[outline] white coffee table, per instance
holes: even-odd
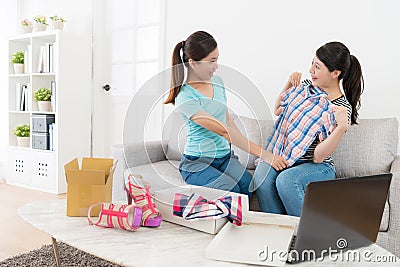
[[[20,216],[35,227],[50,235],[52,239],[57,265],[60,266],[56,241],[61,241],[76,248],[109,261],[125,266],[226,266],[246,266],[246,265],[227,262],[215,261],[206,259],[205,249],[215,236],[163,221],[159,228],[149,228],[141,227],[137,232],[131,232],[113,229],[106,229],[94,226],[89,226],[86,217],[69,217],[65,216],[66,204],[65,198],[39,201],[27,204],[18,209]],[[400,266],[400,260],[384,249],[374,244],[368,247],[360,249],[360,251],[367,249],[373,252],[372,258],[376,255],[389,257],[398,261],[390,266]],[[324,266],[376,266],[376,262],[330,262],[325,259]],[[322,262],[305,262],[291,266],[319,266]]]

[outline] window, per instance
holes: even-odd
[[[139,0],[135,1],[127,0],[119,0],[117,1],[107,1],[106,6],[106,10],[110,10],[111,16],[108,20],[109,29],[107,31],[112,39],[111,47],[111,82],[113,86],[112,94],[117,96],[133,96],[147,80],[164,68],[162,61],[164,44],[163,39],[163,22],[165,9],[164,0]]]

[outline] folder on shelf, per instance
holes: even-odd
[[[49,150],[54,150],[54,146],[53,145],[54,143],[53,139],[54,141],[54,123],[51,123],[49,126]]]
[[[29,44],[27,46],[27,52],[28,56],[24,58],[25,64],[27,64],[27,72],[25,73],[32,73],[32,63],[31,59],[32,51],[32,46],[33,45]]]
[[[48,71],[48,59],[49,55],[48,50],[48,44],[46,43],[43,47],[42,45],[43,53],[43,68],[42,72],[45,73],[49,72]]]
[[[24,52],[24,73],[28,73],[28,63],[29,65],[28,60],[29,62],[28,57],[28,52],[26,49]]]
[[[57,126],[55,122],[49,124],[48,130],[49,142],[49,150],[54,151],[56,150],[57,131]]]
[[[53,125],[53,150],[56,151],[57,149],[57,144],[58,130],[57,125],[55,122]]]
[[[39,51],[38,63],[38,67],[37,72],[39,73],[43,73],[44,71],[44,58],[45,48],[44,46],[40,46]]]
[[[51,81],[51,87],[50,85],[51,93],[51,109],[54,113],[56,110],[56,83],[55,81]]]
[[[18,110],[23,111],[27,111],[28,109],[28,103],[27,105],[28,99],[28,92],[27,85],[24,84],[21,86],[22,90],[21,88],[20,109]]]
[[[29,82],[27,85],[27,111],[31,111],[32,109],[32,90],[31,85]]]
[[[21,109],[21,102],[22,92],[21,83],[16,83],[16,89],[15,87],[16,91],[15,97],[16,103],[15,101],[16,106],[15,104],[15,109],[16,111],[20,111]]]
[[[19,109],[20,111],[24,111],[25,100],[24,95],[22,90],[21,95],[20,105]]]
[[[54,59],[53,58],[53,43],[46,43],[40,47],[40,50],[38,64],[38,72],[43,73],[50,73],[54,72],[54,68],[53,63]]]
[[[53,65],[53,43],[49,43],[45,45],[49,46],[48,47],[47,52],[48,50],[48,71],[49,73],[53,73],[54,72]]]
[[[28,89],[27,85],[23,84],[25,85],[22,85],[22,89],[23,101],[23,107],[22,111],[28,111]]]

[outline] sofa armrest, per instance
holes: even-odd
[[[164,152],[164,148],[167,144],[163,144],[161,140],[156,141],[138,142],[127,144],[121,144],[113,145],[111,150],[114,158],[125,163],[128,168],[159,161],[167,159]]]
[[[392,163],[390,172],[393,173],[400,173],[400,155],[397,155]]]
[[[390,214],[392,218],[390,218],[391,224],[395,223],[394,222],[394,218],[396,221],[397,229],[400,235],[400,232],[400,156],[395,156],[394,160],[390,169],[390,172],[393,174],[392,181],[390,184],[389,196],[390,208]]]
[[[139,142],[127,144],[120,144],[112,145],[111,151],[112,153],[112,157],[118,161],[114,174],[113,181],[113,201],[119,201],[124,200],[125,196],[123,195],[124,189],[124,171],[129,168],[142,165],[160,161],[167,159],[164,152],[165,145],[160,139],[159,141],[155,141]]]
[[[392,163],[390,171],[393,175],[390,187],[389,193],[390,213],[389,230],[391,233],[391,235],[396,237],[396,239],[400,239],[400,157],[398,154]]]

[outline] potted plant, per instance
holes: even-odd
[[[32,22],[30,20],[26,19],[25,19],[23,20],[22,21],[22,25],[23,33],[31,33],[33,30]]]
[[[17,51],[17,52],[11,55],[11,57],[10,62],[13,63],[14,69],[15,74],[23,74],[24,72],[24,52],[22,51]]]
[[[47,88],[43,87],[44,88],[39,88],[38,90],[34,92],[34,98],[37,102],[38,100],[38,105],[39,111],[43,111],[47,112],[51,111],[51,90]]]
[[[18,125],[13,131],[13,132],[17,138],[17,142],[19,147],[29,147],[30,141],[30,125],[26,124],[20,124],[22,125]]]
[[[55,15],[56,16],[51,16],[50,19],[51,19],[50,22],[51,28],[54,30],[62,30],[64,25],[64,22],[66,22],[66,20],[62,18]]]
[[[47,28],[46,17],[44,16],[36,16],[34,17],[35,25],[35,31],[45,31]]]

